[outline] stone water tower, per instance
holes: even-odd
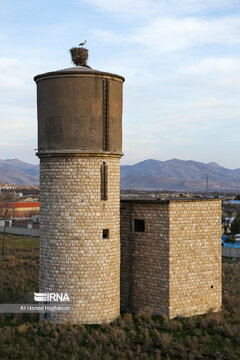
[[[87,52],[86,48],[73,48],[71,51],[73,60],[77,66],[57,71],[37,75],[34,79],[37,84],[38,126],[38,150],[37,155],[40,159],[40,212],[41,218],[40,241],[40,292],[54,292],[69,293],[72,311],[68,313],[51,313],[51,320],[58,322],[69,321],[73,323],[108,323],[119,316],[120,302],[120,159],[122,155],[122,87],[124,80],[121,76],[92,69],[86,64]]]

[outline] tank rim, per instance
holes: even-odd
[[[63,75],[71,75],[75,76],[82,75],[92,75],[107,76],[114,77],[120,79],[121,79],[124,83],[125,79],[123,76],[116,74],[97,70],[93,69],[90,67],[79,66],[75,66],[75,67],[68,68],[60,70],[48,72],[37,75],[34,77],[34,81],[36,82],[47,77],[52,77],[52,76],[56,77],[60,77]]]

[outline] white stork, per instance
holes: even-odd
[[[85,41],[79,44],[79,46],[84,46],[85,45],[87,41],[85,39]]]

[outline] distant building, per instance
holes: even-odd
[[[23,202],[34,202],[35,199],[32,197],[27,196],[23,196],[21,200]]]
[[[40,223],[40,215],[36,215],[32,216],[32,221],[35,223]]]
[[[235,241],[236,241],[240,242],[240,232],[239,234],[235,234]]]
[[[6,205],[9,210],[9,218],[30,218],[34,215],[39,215],[40,209],[40,205],[39,201],[37,202],[0,202],[0,208]]]

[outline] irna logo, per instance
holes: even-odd
[[[38,302],[68,302],[70,301],[69,297],[67,293],[35,293],[34,291],[34,300]]]

